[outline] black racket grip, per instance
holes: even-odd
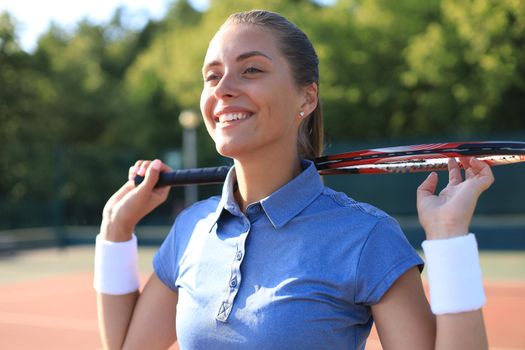
[[[221,166],[219,167],[200,168],[190,169],[184,169],[166,173],[161,173],[155,187],[170,186],[180,186],[196,184],[215,184],[224,182],[227,174],[230,168],[229,166]],[[144,177],[137,175],[134,180],[137,187],[144,179]]]

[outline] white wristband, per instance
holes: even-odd
[[[138,268],[138,260],[137,237],[133,234],[131,240],[124,242],[113,242],[105,240],[98,234],[96,240],[94,270],[94,289],[100,293],[115,295],[121,295],[131,293],[138,290],[140,286],[140,282]]]
[[[434,314],[460,313],[479,309],[485,304],[486,300],[483,288],[482,277],[476,240],[473,234],[446,239],[432,240],[426,240],[421,244],[426,258],[427,272],[430,292],[431,308]]]

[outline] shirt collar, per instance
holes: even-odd
[[[301,166],[303,170],[299,175],[273,193],[269,196],[261,200],[260,203],[266,215],[272,224],[277,229],[285,225],[316,199],[323,189],[323,184],[313,162],[309,160],[301,160]],[[213,217],[211,223],[210,231],[217,222],[225,209],[232,214],[238,216],[243,215],[235,199],[234,194],[236,187],[236,177],[234,165],[228,173],[223,186],[221,198]]]
[[[261,200],[261,205],[272,224],[276,229],[281,228],[302,211],[320,195],[324,186],[313,162],[309,160],[302,160],[301,163],[303,170],[300,174],[285,185],[269,196]]]
[[[235,215],[241,215],[240,209],[238,206],[234,197],[234,193],[237,187],[236,180],[236,175],[235,170],[233,165],[228,172],[222,189],[222,193],[221,197],[211,221],[210,233],[213,228],[219,219],[224,209]]]

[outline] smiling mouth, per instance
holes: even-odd
[[[215,121],[218,123],[228,123],[232,122],[246,119],[252,115],[252,113],[225,113],[215,117]]]

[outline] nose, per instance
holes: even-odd
[[[226,73],[221,78],[215,87],[214,94],[217,99],[231,98],[237,96],[239,92],[238,88],[238,84],[236,83],[235,78],[232,74]]]

